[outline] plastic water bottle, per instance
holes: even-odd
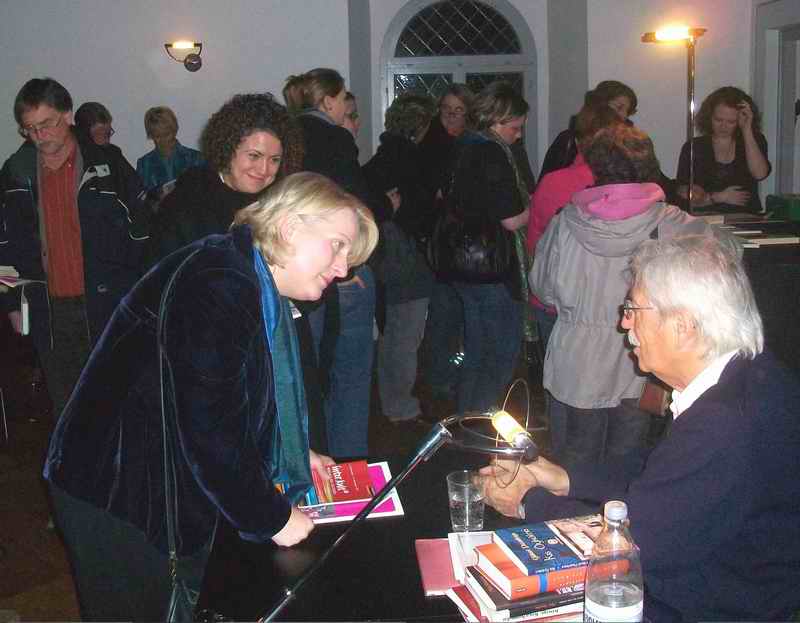
[[[627,518],[627,505],[620,501],[608,501],[604,508],[605,527],[595,542],[592,557],[588,565],[585,588],[584,622],[642,622],[643,612],[643,584],[639,552],[630,535]]]

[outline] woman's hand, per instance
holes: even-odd
[[[753,112],[748,102],[743,102],[738,105],[738,125],[743,133],[752,133]]]
[[[295,506],[292,506],[291,513],[289,519],[282,529],[271,538],[278,545],[282,547],[290,547],[304,540],[314,528],[313,521]]]
[[[309,450],[310,464],[310,468],[315,471],[326,481],[330,477],[325,467],[336,463],[330,456],[316,453],[312,450]]]
[[[713,203],[734,205],[737,206],[743,206],[747,204],[751,194],[745,190],[740,186],[730,186],[721,191],[712,193],[710,194]]]

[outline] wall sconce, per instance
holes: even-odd
[[[668,43],[681,42],[685,43],[687,50],[687,141],[689,145],[689,155],[690,159],[689,172],[688,203],[688,212],[692,213],[692,206],[694,175],[693,145],[695,108],[694,94],[695,70],[695,45],[697,40],[707,32],[707,28],[691,28],[680,25],[673,25],[657,31],[643,33],[640,40],[644,43]]]
[[[172,59],[183,64],[186,69],[191,72],[196,72],[202,67],[202,60],[200,56],[202,51],[202,43],[181,40],[170,43],[165,43],[164,46],[167,53]]]

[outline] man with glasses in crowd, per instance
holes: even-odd
[[[89,353],[120,299],[141,275],[143,251],[148,234],[147,210],[142,202],[142,185],[132,169],[121,162],[115,151],[106,150],[88,140],[78,139],[73,129],[72,97],[62,85],[50,78],[29,80],[18,93],[14,105],[14,116],[25,142],[4,164],[1,176],[3,193],[0,208],[0,265],[13,265],[23,278],[37,281],[4,295],[0,301],[17,334],[30,331],[43,368],[53,404],[54,418],[59,415]]]
[[[764,348],[763,326],[743,263],[715,237],[687,236],[664,240],[648,240],[639,246],[630,260],[632,279],[629,297],[621,307],[621,324],[641,370],[652,373],[673,388],[671,429],[650,454],[643,471],[631,469],[636,462],[558,465],[543,458],[522,467],[506,489],[490,477],[495,469],[514,471],[515,465],[508,460],[484,469],[487,502],[503,514],[533,522],[597,512],[603,502],[617,498],[629,504],[631,533],[640,549],[646,591],[644,619],[651,621],[746,620],[789,620],[800,609],[800,506],[800,480],[797,476],[797,458],[800,453],[800,390],[797,379]]]

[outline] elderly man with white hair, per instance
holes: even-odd
[[[741,261],[709,236],[689,236],[642,243],[631,258],[632,283],[628,300],[621,306],[622,323],[641,369],[652,373],[674,388],[671,407],[674,420],[669,433],[651,453],[642,472],[635,474],[625,465],[571,465],[567,470],[543,458],[521,468],[512,483],[504,488],[491,476],[494,470],[514,470],[508,461],[484,468],[488,503],[505,515],[535,521],[572,516],[595,510],[608,499],[622,499],[629,505],[632,536],[640,547],[646,589],[645,616],[649,621],[695,620],[787,620],[800,606],[800,482],[797,465],[800,454],[800,391],[797,380],[763,348],[762,322]]]

